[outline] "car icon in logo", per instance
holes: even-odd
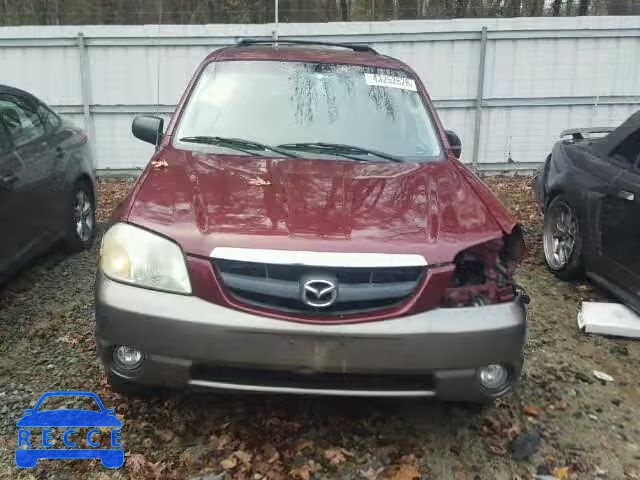
[[[120,428],[124,425],[114,414],[114,409],[106,409],[97,395],[91,392],[75,391],[47,392],[41,396],[34,408],[25,410],[25,414],[16,424],[18,431],[18,448],[15,452],[16,466],[23,468],[30,468],[35,466],[39,459],[86,459],[93,458],[100,459],[104,467],[111,468],[120,468],[124,462],[124,452],[120,443]],[[63,396],[76,397],[89,397],[95,401],[100,410],[70,409],[41,410],[41,405],[46,398]],[[52,448],[53,430],[57,426],[65,429],[61,437],[64,445],[71,448],[60,449]],[[111,428],[109,448],[98,448],[103,447],[94,437],[101,432],[100,428]],[[85,435],[76,431],[80,427],[92,427]],[[42,428],[41,443],[35,433],[34,428]],[[84,441],[88,448],[81,448]],[[43,448],[30,448],[42,445]]]

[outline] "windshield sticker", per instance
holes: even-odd
[[[378,86],[392,88],[396,88],[413,91],[417,91],[416,83],[413,79],[405,77],[386,75],[382,74],[364,73],[367,85],[374,86]]]

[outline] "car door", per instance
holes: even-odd
[[[11,233],[15,222],[14,217],[15,213],[14,202],[13,188],[15,177],[13,170],[14,163],[13,158],[13,147],[6,127],[0,115],[0,233],[0,276],[1,278],[3,272],[7,271],[15,255],[18,245]]]
[[[603,204],[601,221],[602,227],[602,251],[605,268],[602,273],[606,278],[625,290],[640,297],[640,129],[634,134],[628,137],[613,153],[610,160],[617,170]]]
[[[37,111],[37,104],[34,98],[19,95],[0,93],[0,113],[11,138],[14,150],[10,157],[10,167],[12,178],[12,202],[14,206],[12,235],[25,252],[37,246],[49,238],[52,227],[51,211],[52,207],[48,193],[52,186],[49,182],[49,169],[55,158],[55,149],[49,144],[44,123]]]

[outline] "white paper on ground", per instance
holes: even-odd
[[[593,370],[592,373],[597,379],[607,382],[613,382],[614,378],[610,375],[604,372]]]
[[[640,338],[640,316],[623,304],[599,302],[583,302],[581,310],[578,314],[578,327],[588,333],[636,338]]]

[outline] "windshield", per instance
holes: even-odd
[[[265,61],[229,61],[211,63],[204,70],[188,103],[179,125],[176,138],[212,136],[250,140],[273,146],[323,142],[364,148],[400,157],[405,161],[428,161],[440,157],[441,149],[431,118],[423,103],[413,78],[403,71],[364,66],[315,63]],[[175,140],[178,146],[189,149],[204,147]],[[206,146],[205,148],[224,149],[224,146]]]

